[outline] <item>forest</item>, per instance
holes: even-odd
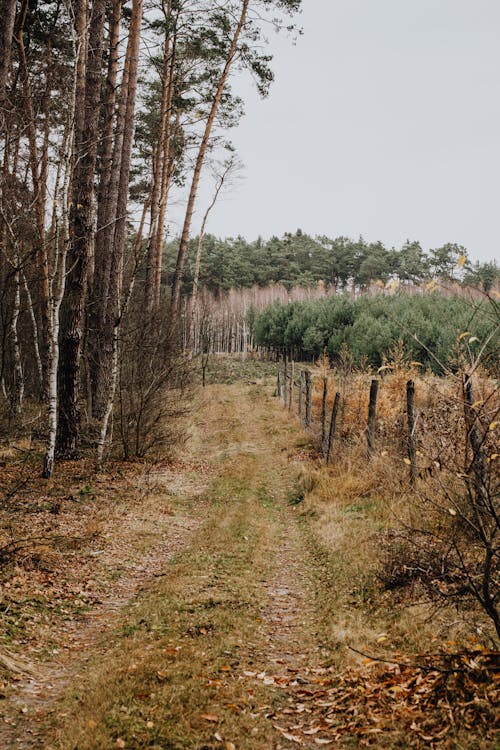
[[[467,249],[455,243],[449,243],[425,252],[419,241],[408,241],[400,248],[387,248],[380,242],[369,242],[360,237],[356,240],[345,237],[329,238],[325,236],[313,237],[298,230],[267,240],[260,238],[250,243],[242,237],[221,239],[208,234],[202,238],[203,250],[199,272],[199,284],[216,295],[233,288],[247,288],[256,285],[263,287],[278,283],[289,289],[295,286],[315,286],[320,282],[335,292],[351,288],[364,292],[374,283],[387,285],[396,282],[402,286],[424,284],[433,279],[444,281],[457,280],[457,262],[464,258],[460,280],[465,286],[473,286],[488,291],[499,284],[500,270],[495,262],[469,261]],[[191,292],[196,266],[196,251],[199,245],[199,236],[189,242],[183,284],[186,294]],[[173,275],[176,241],[167,243],[165,270],[167,280]]]
[[[299,746],[490,750],[498,746],[500,604],[499,341],[500,271],[495,261],[476,261],[472,250],[454,241],[426,249],[414,238],[395,248],[373,239],[308,234],[299,229],[269,238],[218,237],[210,231],[213,208],[234,186],[242,165],[231,138],[245,111],[242,81],[249,80],[263,99],[273,92],[275,34],[292,46],[301,36],[302,0],[0,0],[0,748],[29,750],[287,750]]]
[[[88,423],[92,423],[98,465],[102,459],[118,391],[131,397],[120,404],[121,424],[140,432],[138,412],[144,413],[140,384],[149,376],[148,395],[167,385],[182,392],[186,381],[178,333],[182,280],[196,199],[204,164],[230,169],[232,148],[227,133],[242,116],[243,102],[229,83],[232,69],[249,72],[262,96],[266,96],[273,77],[263,31],[266,17],[273,27],[293,34],[293,15],[301,0],[248,0],[226,3],[224,9],[213,3],[173,0],[146,5],[142,2],[36,2],[7,0],[2,5],[0,88],[2,167],[0,206],[0,288],[2,331],[0,374],[4,407],[14,418],[22,412],[24,399],[34,398],[48,405],[44,476],[52,475],[56,455],[66,459],[78,456],[83,399]],[[168,204],[184,186],[185,216],[167,296],[161,286]],[[137,373],[141,358],[139,343],[154,366],[154,373]]]

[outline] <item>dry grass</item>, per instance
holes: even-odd
[[[325,579],[332,582],[332,594],[325,599],[320,586],[321,610],[325,612],[324,625],[329,642],[344,655],[345,642],[373,653],[401,651],[417,653],[448,640],[464,643],[479,638],[488,643],[493,630],[481,609],[466,603],[457,610],[453,603],[439,607],[429,600],[429,592],[410,578],[393,591],[382,580],[388,566],[394,566],[394,554],[411,555],[407,548],[403,549],[401,539],[408,527],[418,526],[443,535],[451,516],[438,511],[447,507],[447,492],[457,497],[464,492],[463,479],[457,476],[463,468],[465,436],[463,401],[459,379],[445,379],[420,373],[417,366],[400,361],[386,367],[380,387],[377,411],[377,449],[370,461],[367,456],[365,433],[370,379],[381,374],[333,371],[329,373],[328,408],[332,405],[334,393],[337,389],[343,396],[331,467],[317,466],[309,472],[315,481],[300,507],[312,546],[323,563]],[[418,475],[416,488],[410,487],[406,437],[406,382],[414,379],[416,388]],[[318,436],[325,363],[320,363],[313,396],[314,434]],[[486,401],[493,414],[498,396],[490,379],[477,374],[477,398]],[[486,454],[495,451],[493,436],[487,438],[484,448]],[[405,566],[409,559],[401,559],[401,567]]]

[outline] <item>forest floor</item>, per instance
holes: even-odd
[[[492,748],[497,745],[489,732],[452,732],[432,719],[424,699],[443,675],[429,666],[409,672],[397,659],[384,665],[348,652],[346,641],[333,640],[324,620],[335,616],[335,578],[300,503],[294,502],[300,468],[314,460],[314,450],[297,421],[272,397],[272,386],[263,382],[210,385],[202,392],[183,462],[110,466],[107,474],[89,483],[86,464],[59,468],[59,478],[40,489],[40,480],[26,480],[4,510],[3,527],[17,543],[2,577],[0,747],[51,750],[107,750],[113,748],[168,750],[277,750],[294,747],[429,747]],[[402,697],[412,694],[412,707]]]

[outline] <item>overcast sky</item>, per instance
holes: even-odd
[[[246,81],[236,85],[246,100],[246,116],[231,137],[246,168],[237,189],[224,197],[213,211],[207,230],[220,236],[267,237],[300,228],[311,234],[358,236],[398,247],[408,238],[420,240],[425,249],[449,242],[465,244],[474,260],[500,258],[500,0],[304,0],[300,22],[305,32],[295,46],[284,36],[270,35],[276,79],[268,99],[262,101]],[[200,198],[199,213],[203,210],[209,193]]]

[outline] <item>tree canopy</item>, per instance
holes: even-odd
[[[461,246],[449,243],[425,252],[419,242],[407,240],[401,248],[387,247],[381,242],[368,242],[362,237],[355,239],[344,237],[311,236],[298,229],[295,233],[287,232],[281,237],[274,236],[267,240],[260,238],[249,242],[242,237],[221,239],[209,234],[205,235],[199,283],[214,293],[236,288],[246,288],[256,285],[282,284],[286,287],[316,285],[320,282],[338,291],[352,287],[362,292],[375,283],[382,285],[395,282],[402,286],[425,283],[434,278],[446,281],[452,279],[459,280],[487,291],[500,280],[500,270],[494,262],[471,264],[467,259],[467,250]],[[198,240],[193,237],[189,244],[187,259],[183,280],[184,293],[191,293]],[[168,246],[166,256],[166,272],[172,274],[177,240],[172,240]],[[463,261],[457,277],[457,263],[462,257]]]

